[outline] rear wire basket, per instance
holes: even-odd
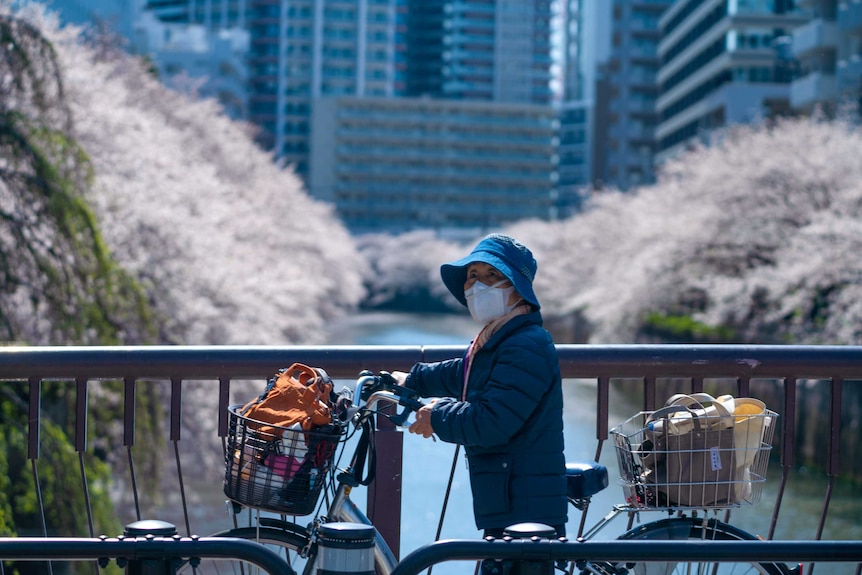
[[[344,429],[336,425],[317,428],[311,432],[267,424],[245,417],[239,413],[242,405],[233,405],[228,408],[229,417],[225,456],[224,494],[230,499],[245,506],[290,515],[299,516],[311,514],[315,509]]]
[[[759,501],[764,483],[778,415],[774,411],[766,410],[761,414],[737,418],[734,426],[724,428],[708,418],[701,418],[701,429],[675,430],[679,436],[673,440],[661,435],[661,430],[671,430],[667,419],[659,419],[659,425],[651,421],[652,411],[640,412],[611,430],[620,470],[620,484],[629,507],[644,509],[723,509],[755,504]]]

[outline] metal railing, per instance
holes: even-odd
[[[170,408],[169,437],[176,449],[181,492],[182,488],[182,465],[177,447],[182,435],[183,382],[194,380],[213,380],[218,389],[218,434],[223,438],[227,433],[227,410],[232,380],[267,379],[279,368],[294,362],[324,367],[333,378],[355,378],[361,369],[407,370],[417,361],[434,361],[462,355],[466,348],[449,346],[297,346],[275,347],[157,346],[149,347],[0,347],[0,381],[26,381],[29,397],[28,455],[38,485],[37,461],[40,455],[41,383],[46,380],[67,381],[76,386],[75,445],[83,466],[83,453],[87,451],[88,383],[93,380],[120,380],[124,382],[123,442],[131,462],[135,438],[135,388],[138,381],[170,380]],[[673,380],[679,391],[699,392],[712,379],[732,380],[737,396],[749,396],[752,382],[763,379],[776,380],[783,392],[778,410],[781,415],[781,435],[778,443],[783,471],[768,538],[773,536],[788,475],[796,460],[797,382],[814,379],[829,387],[830,425],[826,474],[828,479],[816,537],[820,540],[828,513],[834,482],[841,468],[840,435],[842,424],[841,398],[843,385],[862,380],[862,346],[640,345],[596,346],[582,345],[558,345],[563,377],[596,380],[597,444],[596,461],[609,432],[609,391],[612,380],[634,380],[633,390],[640,391],[644,409],[651,410],[664,399],[658,397],[661,381]],[[378,438],[378,481],[400,492],[401,435],[382,433]],[[368,501],[368,513],[398,556],[400,535],[400,503]]]
[[[416,575],[432,566],[449,561],[475,561],[495,559],[517,563],[520,568],[512,571],[523,574],[553,575],[556,561],[625,563],[630,562],[715,562],[718,556],[721,562],[780,562],[787,563],[810,562],[862,562],[862,541],[640,541],[574,542],[557,540],[535,539],[508,541],[446,540],[424,546],[414,551],[397,564],[391,575]],[[144,537],[120,537],[114,538],[0,538],[0,561],[97,561],[100,567],[106,567],[112,559],[128,573],[156,575],[173,575],[186,563],[196,566],[202,559],[239,559],[258,566],[271,575],[295,575],[288,564],[272,550],[246,539],[148,536]]]
[[[862,562],[862,542],[856,541],[684,541],[662,541],[640,540],[588,542],[534,539],[507,541],[503,540],[485,541],[451,540],[438,542],[422,547],[407,555],[394,569],[391,575],[416,575],[431,566],[448,561],[477,561],[490,558],[530,564],[529,568],[514,571],[523,574],[554,574],[553,563],[557,561],[628,563],[626,562],[702,562],[706,563],[769,562]]]
[[[23,538],[0,538],[0,561],[96,561],[100,567],[108,567],[110,560],[115,560],[118,566],[130,574],[166,575],[176,573],[178,568],[189,561],[194,567],[202,559],[237,559],[256,565],[271,575],[296,575],[280,555],[267,547],[246,539],[206,537],[149,537],[85,538],[45,537]]]

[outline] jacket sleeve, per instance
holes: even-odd
[[[457,358],[431,363],[417,363],[411,368],[404,386],[416,391],[423,397],[460,397],[463,384],[463,359]]]
[[[556,372],[554,368],[555,353],[552,353],[553,343],[549,337],[535,337],[535,332],[532,337],[525,334],[518,334],[501,343],[484,388],[475,395],[468,394],[468,401],[460,401],[453,398],[442,399],[435,404],[431,414],[431,422],[435,432],[441,440],[471,446],[489,448],[507,444],[522,428],[543,398],[556,381]]]

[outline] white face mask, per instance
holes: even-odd
[[[467,306],[474,320],[482,324],[486,324],[505,315],[514,309],[516,304],[508,305],[509,297],[514,291],[514,287],[498,288],[498,286],[507,280],[503,280],[491,286],[486,285],[478,281],[465,291],[465,297],[467,301]]]

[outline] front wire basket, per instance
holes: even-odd
[[[651,422],[652,411],[640,412],[611,430],[616,450],[620,473],[620,481],[627,504],[632,508],[685,509],[723,509],[755,504],[761,496],[778,415],[769,409],[760,414],[720,418],[703,417],[685,420],[664,417]]]
[[[310,431],[303,431],[299,427],[287,428],[264,423],[245,417],[239,413],[242,405],[233,405],[228,408],[229,417],[225,456],[224,494],[230,499],[245,506],[296,516],[308,515],[314,511],[329,472],[337,446],[343,434],[343,428],[336,425],[320,427]]]

